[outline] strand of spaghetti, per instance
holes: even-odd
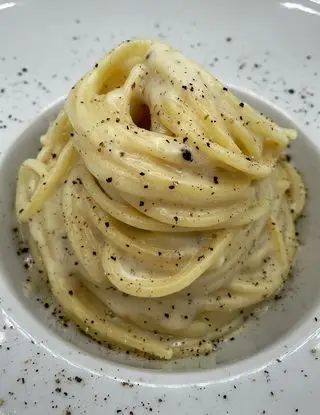
[[[42,162],[47,162],[52,156],[54,154],[54,158],[58,156],[63,148],[66,144],[70,137],[70,133],[72,132],[72,127],[70,123],[67,115],[65,111],[61,110],[58,115],[56,119],[50,126],[46,134],[41,137],[41,142],[43,146],[36,158]]]
[[[43,177],[47,174],[47,170],[44,164],[39,161],[35,159],[29,159],[24,161],[20,167],[18,174],[17,187],[16,198],[15,202],[16,214],[18,218],[23,211],[29,200],[31,191],[33,193],[41,177]],[[37,179],[31,182],[30,177],[31,172],[36,175]]]
[[[35,191],[30,200],[26,205],[22,212],[18,214],[19,221],[25,222],[36,212],[41,209],[42,205],[46,199],[50,196],[56,187],[63,179],[67,173],[73,166],[76,161],[78,156],[75,150],[71,141],[70,140],[64,148],[53,169],[49,171],[47,175],[40,181]]]
[[[295,168],[289,163],[284,162],[284,167],[287,173],[291,184],[289,192],[291,201],[291,208],[294,212],[295,218],[297,218],[301,213],[305,204],[306,196],[306,190],[301,176]]]

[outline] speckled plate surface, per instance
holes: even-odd
[[[320,129],[320,0],[305,0],[298,3],[272,0],[186,0],[141,1],[107,0],[33,0],[12,2],[0,0],[0,212],[1,222],[0,245],[0,414],[112,414],[137,415],[151,413],[186,415],[225,414],[267,415],[314,414],[319,413],[320,341],[320,281],[318,273],[320,266],[320,221],[318,214],[320,207],[319,183],[320,171],[319,139]],[[22,160],[36,152],[39,135],[47,126],[73,83],[105,52],[122,40],[135,37],[158,38],[165,40],[205,66],[233,88],[241,96],[280,122],[298,129],[300,137],[290,150],[295,163],[304,175],[309,192],[308,207],[300,224],[301,246],[292,278],[284,291],[261,317],[253,319],[212,355],[207,358],[168,363],[149,362],[99,347],[72,328],[57,323],[44,299],[25,290],[25,274],[21,260],[17,257],[12,232],[11,216],[17,167]]]

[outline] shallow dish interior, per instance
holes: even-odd
[[[0,214],[3,221],[0,237],[0,250],[2,257],[3,271],[0,275],[0,283],[6,285],[22,309],[31,316],[34,325],[27,330],[40,341],[43,336],[50,341],[50,337],[56,337],[69,344],[70,349],[81,350],[87,353],[125,365],[130,366],[168,371],[194,370],[198,368],[209,369],[219,366],[232,364],[251,357],[267,348],[271,348],[281,344],[284,348],[296,347],[289,342],[290,334],[312,315],[320,293],[320,282],[317,271],[320,266],[320,259],[317,248],[320,238],[320,220],[317,213],[320,207],[320,196],[318,190],[318,178],[320,174],[319,153],[300,129],[281,111],[258,97],[245,91],[234,90],[240,98],[272,118],[281,125],[298,129],[298,137],[289,150],[295,164],[304,176],[308,191],[308,203],[298,227],[301,244],[292,276],[277,299],[266,304],[267,311],[258,313],[259,317],[252,317],[243,328],[232,335],[232,340],[222,342],[216,352],[206,357],[182,359],[171,362],[163,362],[139,358],[131,354],[129,356],[122,352],[108,350],[77,331],[72,325],[65,327],[52,315],[52,308],[44,309],[45,294],[39,295],[36,291],[26,296],[24,285],[26,274],[21,258],[16,255],[17,249],[12,230],[14,225],[12,217],[17,170],[21,162],[28,157],[34,156],[39,148],[39,138],[56,115],[64,101],[60,101],[52,106],[30,125],[12,146],[6,155],[0,169],[0,183],[1,195]]]

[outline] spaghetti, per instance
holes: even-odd
[[[64,107],[41,140],[42,148],[35,159],[26,160],[20,167],[16,196],[16,213],[24,235],[28,241],[36,264],[48,277],[53,294],[64,310],[85,332],[95,338],[164,359],[211,352],[214,341],[242,324],[243,318],[254,306],[271,297],[281,288],[288,275],[296,249],[295,221],[304,206],[305,190],[301,177],[281,153],[290,141],[297,136],[294,130],[282,128],[240,100],[212,75],[167,45],[147,40],[125,42],[101,59],[72,89]]]

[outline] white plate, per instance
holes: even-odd
[[[319,132],[320,110],[320,0],[303,1],[299,3],[270,0],[200,0],[196,2],[183,0],[141,1],[32,0],[12,2],[0,0],[0,216],[2,220],[0,244],[0,414],[141,414],[152,413],[185,415],[226,414],[315,414],[319,412],[318,390],[320,371],[318,360],[320,353],[320,306],[319,253],[320,239],[320,198],[318,182],[320,175]],[[242,331],[236,334],[234,341],[223,344],[217,353],[206,358],[162,364],[157,364],[103,349],[70,328],[66,329],[57,324],[35,295],[26,296],[23,291],[24,270],[14,250],[11,217],[16,171],[21,160],[37,151],[39,135],[53,117],[59,104],[51,105],[68,92],[73,83],[106,51],[122,40],[135,37],[164,39],[208,68],[232,87],[244,98],[282,123],[299,128],[299,138],[292,148],[294,161],[305,177],[309,191],[308,210],[300,225],[302,243],[294,273],[281,299],[271,304],[269,311],[260,318],[251,320]],[[42,113],[42,117],[25,129],[25,124]]]

